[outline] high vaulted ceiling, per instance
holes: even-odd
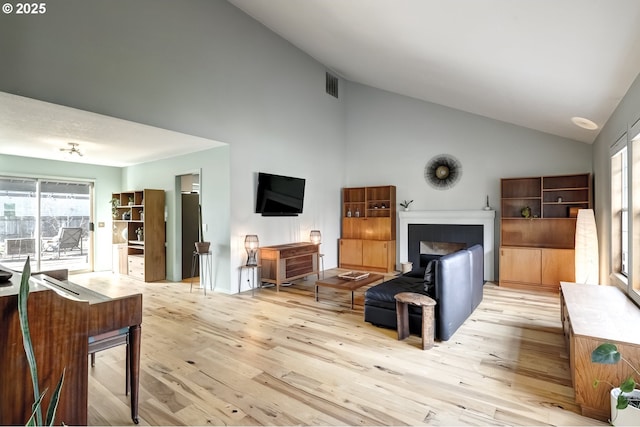
[[[344,79],[575,140],[592,143],[600,131],[580,129],[570,121],[573,116],[586,117],[602,128],[640,71],[640,0],[228,0]],[[123,166],[211,148],[220,143],[0,92],[0,152],[23,156],[59,159],[68,142],[79,142],[83,157],[67,156],[66,160],[84,163]],[[120,154],[126,148],[126,158]]]
[[[228,0],[233,4],[345,79],[487,117],[591,144],[600,130],[579,129],[571,120],[573,116],[588,118],[602,128],[640,71],[640,1],[633,0],[262,0]]]

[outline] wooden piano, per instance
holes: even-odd
[[[50,397],[64,369],[65,378],[54,425],[87,425],[88,397],[88,354],[127,342],[127,359],[126,376],[131,394],[131,416],[134,423],[138,423],[139,368],[142,313],[142,294],[113,298],[109,297],[68,281],[65,276],[36,274],[31,277],[28,310],[29,321],[38,371],[40,392],[49,389],[43,401],[43,414],[49,404]],[[24,425],[29,417],[34,399],[29,370],[24,351],[17,310],[17,295],[20,285],[20,273],[15,272],[9,283],[0,283],[0,425]]]

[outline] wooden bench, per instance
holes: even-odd
[[[580,407],[582,415],[604,421],[608,421],[610,413],[609,393],[611,389],[610,383],[617,385],[634,373],[625,363],[610,365],[591,363],[591,353],[598,345],[609,342],[616,345],[625,359],[636,365],[640,362],[640,331],[637,327],[640,323],[640,309],[621,290],[614,286],[598,285],[590,285],[561,282],[560,306],[562,327],[569,354],[569,361],[576,402]],[[593,387],[594,380],[599,380],[599,387]]]

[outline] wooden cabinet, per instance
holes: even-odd
[[[580,407],[582,415],[606,422],[610,417],[609,393],[611,388],[610,384],[620,384],[622,380],[634,374],[630,367],[622,362],[612,365],[598,364],[591,362],[591,352],[599,345],[607,342],[614,343],[622,354],[635,367],[640,361],[640,331],[634,327],[624,327],[624,325],[636,325],[640,323],[640,310],[624,293],[614,286],[574,284],[562,282],[561,287],[561,320],[566,343],[569,351],[569,361],[576,402]],[[601,383],[596,387],[592,386],[596,379]]]
[[[559,290],[559,282],[575,280],[575,250],[571,249],[541,249],[541,286],[547,288],[551,291],[556,292]]]
[[[395,244],[396,232],[396,191],[395,186],[378,186],[374,187],[364,187],[344,188],[342,192],[342,236],[340,243],[339,263],[341,268],[350,269],[361,269],[382,272],[389,272],[395,270],[396,248]]]
[[[513,287],[518,287],[519,284],[527,285],[541,282],[541,253],[539,249],[533,248],[510,248],[506,247],[500,249],[500,263],[501,267],[500,274],[500,285],[510,284]]]
[[[319,281],[318,259],[319,261],[319,245],[304,242],[279,245],[267,246],[259,248],[261,268],[261,282],[275,283],[277,292],[282,283],[311,275],[316,275]]]
[[[365,269],[370,270],[376,270],[393,271],[395,267],[396,250],[395,241],[369,240],[363,240],[362,257],[362,264]]]
[[[501,242],[500,265],[500,286],[557,292],[561,281],[575,281],[574,251],[577,210],[591,208],[591,174],[586,174],[515,178],[506,178],[501,180],[501,217],[500,232]]]
[[[340,264],[341,268],[348,268],[343,266],[349,265],[358,266],[363,266],[363,260],[362,253],[363,241],[359,239],[340,239],[339,243],[340,245],[339,250]]]
[[[166,258],[165,243],[166,239],[164,214],[165,210],[165,194],[164,190],[145,189],[140,191],[132,191],[112,194],[112,199],[116,200],[114,210],[112,242],[117,251],[118,261],[113,263],[115,272],[126,275],[148,282],[166,280]]]
[[[354,239],[340,239],[340,267],[347,269],[360,269],[385,272],[389,271],[393,271],[395,265],[396,251],[395,241]]]
[[[525,248],[503,247],[500,251],[500,262],[501,268],[500,285],[513,288],[542,290],[553,292],[558,292],[560,281],[571,281],[575,277],[574,256],[574,249]]]

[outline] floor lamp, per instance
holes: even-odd
[[[575,282],[585,284],[598,284],[599,278],[598,240],[594,213],[593,209],[579,209],[576,222],[575,245]]]

